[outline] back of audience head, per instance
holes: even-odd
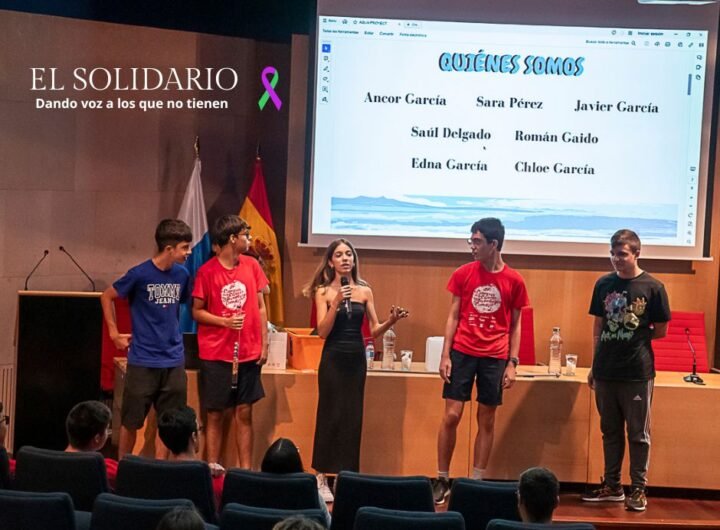
[[[179,456],[183,455],[192,456],[196,454],[198,447],[198,430],[197,417],[195,412],[190,406],[182,406],[177,408],[165,411],[158,418],[157,423],[159,436],[161,440],[174,456]]]
[[[290,440],[286,438],[279,438],[269,447],[264,456],[261,466],[261,471],[271,473],[282,474],[304,472],[302,461],[297,446]]]
[[[521,474],[518,487],[518,506],[521,518],[524,522],[541,523],[549,523],[552,519],[553,512],[559,503],[559,484],[555,475],[547,468],[535,467],[527,470]]]
[[[111,411],[106,405],[98,401],[84,401],[75,405],[70,411],[66,419],[66,432],[68,440],[68,451],[96,451],[102,448],[106,443],[111,420]]]
[[[323,530],[324,528],[321,524],[314,520],[301,516],[292,516],[279,522],[274,525],[273,530]]]
[[[205,525],[203,519],[194,508],[180,506],[172,509],[164,515],[158,524],[156,530],[205,530]]]

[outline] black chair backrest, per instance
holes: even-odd
[[[547,524],[537,523],[527,523],[497,519],[492,519],[487,526],[487,530],[594,530],[595,528],[592,524],[586,523],[551,523]]]
[[[193,507],[193,503],[186,499],[153,500],[124,497],[108,493],[104,493],[97,497],[92,513],[90,530],[155,530],[160,520],[169,511],[178,506]]]
[[[5,447],[0,447],[0,489],[9,489],[11,486],[10,474],[9,469],[9,459],[7,451]],[[0,421],[2,421],[1,417]]]
[[[448,511],[458,511],[465,520],[467,530],[485,530],[488,522],[492,519],[500,518],[513,521],[520,521],[517,505],[517,482],[502,482],[482,481],[465,478],[458,478],[453,481],[448,506]]]
[[[14,486],[17,490],[37,492],[64,492],[69,494],[76,510],[91,511],[96,497],[101,493],[108,492],[109,488],[104,457],[98,452],[82,452],[70,453],[25,446],[18,451],[16,458],[16,470]]]
[[[361,507],[371,506],[389,509],[428,512],[434,512],[434,504],[432,496],[432,488],[428,478],[419,476],[396,477],[369,475],[346,471],[342,471],[337,477],[335,499],[333,506],[332,530],[352,530],[356,514]]]
[[[247,506],[236,503],[228,503],[223,510],[220,519],[220,530],[234,530],[238,529],[247,530],[271,530],[275,524],[289,517],[296,516],[302,516],[306,518],[314,520],[325,527],[325,521],[323,513],[320,509],[298,509],[288,510]]]
[[[47,493],[28,492],[7,490],[0,490],[0,528],[16,530],[76,530],[74,507],[69,494],[63,492]]]
[[[145,499],[175,499],[182,498],[191,500],[206,522],[213,523],[217,521],[211,475],[207,463],[200,461],[176,461],[152,460],[130,455],[120,459],[116,481],[116,494],[124,496]]]
[[[230,469],[225,476],[221,506],[231,502],[249,506],[284,509],[291,510],[320,508],[316,479],[313,475],[306,473],[279,474],[258,472],[238,469]]]
[[[355,520],[354,530],[465,530],[464,518],[458,512],[444,512],[432,513],[412,511],[390,510],[374,507],[363,507],[358,510]]]

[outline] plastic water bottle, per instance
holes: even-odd
[[[560,327],[554,327],[552,335],[550,339],[550,353],[548,367],[548,374],[559,375],[561,372],[561,363],[562,345],[563,341],[560,335]]]
[[[371,371],[374,367],[375,352],[373,340],[369,340],[366,345],[365,352],[367,363],[367,369]]]
[[[387,330],[383,336],[383,351],[381,368],[384,370],[393,370],[394,366],[396,335],[392,327]]]

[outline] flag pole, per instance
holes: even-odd
[[[194,145],[195,157],[198,158],[199,158],[200,149],[200,145],[199,136],[196,136],[195,139]]]

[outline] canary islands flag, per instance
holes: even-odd
[[[251,227],[252,236],[250,253],[257,257],[269,282],[270,292],[265,298],[268,320],[274,324],[280,326],[284,325],[284,317],[281,264],[280,255],[269,206],[261,158],[257,155],[254,167],[254,177],[250,189],[239,214]]]
[[[211,254],[211,245],[201,180],[201,162],[199,156],[196,156],[192,173],[177,217],[188,224],[192,231],[193,239],[191,245],[192,253],[185,264],[193,280],[199,267],[207,261]],[[197,326],[192,317],[192,298],[187,304],[182,304],[180,310],[180,326],[181,332],[196,332]]]

